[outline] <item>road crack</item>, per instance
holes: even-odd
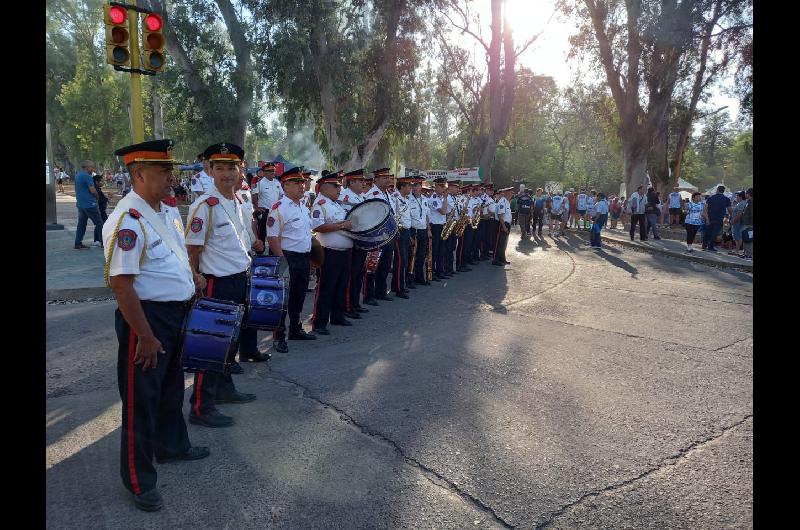
[[[753,418],[753,414],[748,414],[738,421],[724,428],[719,432],[701,440],[695,441],[680,450],[675,454],[669,456],[656,466],[636,476],[598,490],[587,492],[577,499],[563,506],[557,510],[542,514],[538,519],[547,518],[542,522],[537,524],[536,530],[547,528],[553,524],[556,520],[568,510],[587,501],[598,497],[602,494],[614,491],[646,478],[666,468],[676,465],[695,451],[725,435],[730,431],[738,427]]]
[[[315,402],[322,406],[335,412],[341,420],[359,431],[363,434],[388,446],[402,458],[407,464],[421,472],[423,476],[433,484],[456,495],[476,509],[484,513],[497,524],[510,529],[515,528],[496,513],[492,507],[486,504],[478,498],[463,490],[454,483],[440,473],[410,456],[394,441],[384,434],[361,424],[345,411],[333,404],[324,400],[312,392],[308,387],[273,368],[267,377],[275,380],[284,382],[296,387],[301,390],[302,396]]]

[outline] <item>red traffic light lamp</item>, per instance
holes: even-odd
[[[116,5],[112,6],[107,4],[103,6],[104,12],[104,21],[106,29],[106,39],[107,63],[116,66],[125,66],[130,64],[130,52],[129,45],[130,37],[128,29],[128,14],[126,8]]]
[[[164,50],[165,41],[163,33],[163,19],[159,14],[153,13],[148,13],[144,18],[142,26],[142,42],[144,51],[143,64],[143,68],[153,71],[162,71],[166,63],[166,58]]]

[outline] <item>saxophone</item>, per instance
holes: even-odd
[[[447,240],[451,234],[457,222],[453,219],[456,211],[454,207],[447,215],[442,231],[440,235],[441,240]]]
[[[471,226],[473,230],[477,229],[481,218],[481,213],[484,206],[482,202],[475,207],[475,212],[471,219]]]

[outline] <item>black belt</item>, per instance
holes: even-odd
[[[282,251],[284,255],[295,256],[309,256],[311,252],[297,252],[284,250]]]
[[[140,300],[143,305],[151,305],[156,307],[188,309],[193,305],[195,298],[193,297],[188,300],[184,301],[162,301]]]
[[[203,273],[204,276],[208,278],[209,277],[220,279],[226,278],[230,278],[245,277],[248,275],[248,270],[246,270],[239,273],[233,274],[232,275],[220,276],[211,274]]]

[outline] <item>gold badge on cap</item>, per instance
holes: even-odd
[[[229,150],[224,143],[223,143],[220,150],[220,154],[228,154],[229,152]]]

